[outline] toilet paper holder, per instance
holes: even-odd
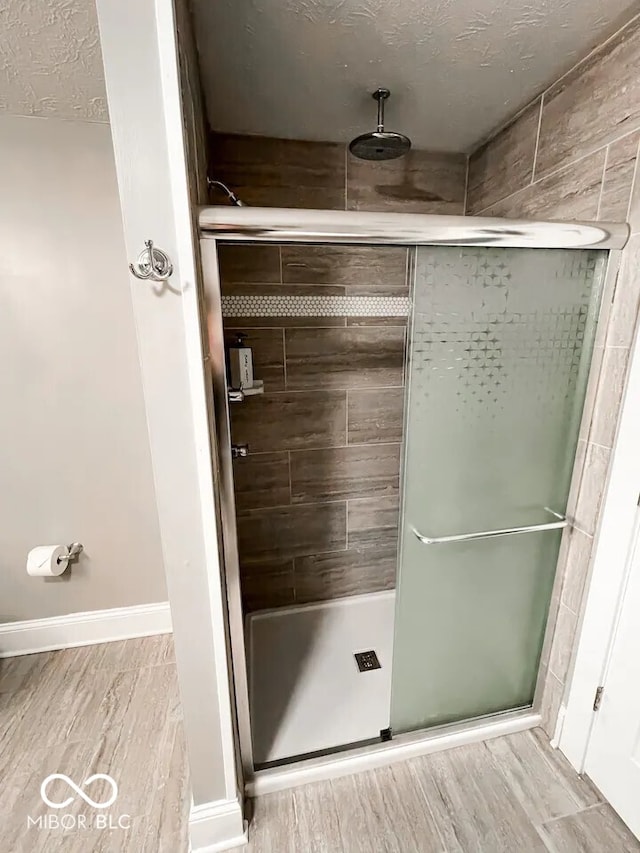
[[[70,562],[77,560],[83,551],[83,544],[75,542],[68,546],[69,553],[66,555],[62,555],[56,559],[59,564],[65,563],[67,567]]]

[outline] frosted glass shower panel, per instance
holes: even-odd
[[[607,253],[593,250],[426,247],[417,249],[406,415],[403,511],[395,636],[391,723],[394,731],[405,731],[529,705],[532,701],[561,535],[557,529],[474,540],[426,544],[417,537],[438,538],[554,522],[565,513],[592,351]]]

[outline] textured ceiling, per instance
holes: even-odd
[[[303,139],[345,141],[375,125],[375,104],[368,94],[379,85],[391,88],[392,97],[387,106],[387,128],[409,134],[417,147],[466,152],[607,36],[638,7],[637,0],[194,0],[196,31],[210,122],[215,130]]]
[[[0,5],[0,111],[18,115],[54,116],[102,121],[108,121],[104,77],[94,0],[1,0]]]

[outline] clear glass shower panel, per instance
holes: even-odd
[[[530,705],[533,695],[562,531],[555,529],[458,541],[459,535],[556,523],[565,512],[595,333],[607,252],[587,250],[428,247],[417,249],[407,391],[402,521],[392,683],[391,726],[396,733]],[[423,540],[456,537],[454,541],[428,543]]]

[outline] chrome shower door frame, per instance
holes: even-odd
[[[226,591],[229,622],[229,661],[231,666],[239,742],[237,746],[247,793],[254,795],[388,764],[394,761],[532,727],[540,723],[545,673],[541,664],[532,707],[398,736],[390,742],[357,747],[328,756],[306,759],[281,767],[255,771],[253,760],[248,686],[233,483],[228,389],[226,376],[221,291],[216,243],[301,243],[313,245],[351,244],[387,246],[475,246],[524,248],[605,249],[609,251],[595,347],[589,374],[582,425],[590,421],[602,362],[595,354],[606,329],[622,251],[629,237],[629,226],[620,223],[552,222],[473,217],[347,211],[211,206],[199,209],[200,246],[203,275],[205,327],[209,334],[209,349],[213,379],[215,430],[212,440],[222,474],[217,498],[224,546],[222,575]],[[549,650],[557,614],[562,573],[557,569],[543,646],[542,661]],[[568,521],[560,548],[559,567],[565,555],[568,535],[579,489],[581,472],[574,468],[567,510]]]

